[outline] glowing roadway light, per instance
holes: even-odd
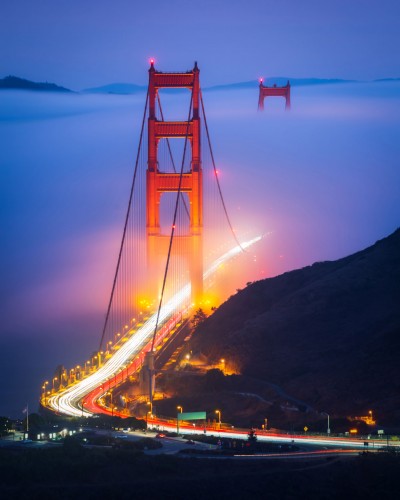
[[[48,399],[48,405],[55,411],[72,416],[90,416],[92,413],[82,408],[81,402],[84,397],[107,381],[117,376],[118,373],[123,365],[128,364],[136,357],[152,338],[156,324],[157,318],[157,313],[154,313],[110,358],[97,370],[76,384],[53,396]],[[187,284],[166,303],[162,306],[159,319],[159,324],[162,324],[174,315],[175,311],[181,309],[190,300],[191,288],[190,284]],[[220,265],[239,254],[243,250],[261,240],[262,236],[258,236],[244,243],[240,246],[236,246],[214,261],[207,271],[203,275],[203,279],[208,279],[215,273]],[[105,389],[98,397],[102,397],[106,391]]]

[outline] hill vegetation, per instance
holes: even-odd
[[[10,75],[0,80],[0,89],[6,89],[29,90],[41,91],[62,92],[73,92],[66,88],[57,85],[53,83],[43,82],[35,82]]]
[[[191,348],[193,352],[207,357],[208,363],[217,365],[220,358],[224,358],[228,369],[230,364],[256,392],[266,383],[300,401],[306,402],[303,410],[312,409],[339,417],[365,415],[371,410],[381,426],[400,426],[400,366],[398,359],[400,346],[400,230],[396,230],[392,235],[353,255],[331,262],[322,262],[272,278],[250,284],[227,301],[210,317],[199,326],[192,337]]]

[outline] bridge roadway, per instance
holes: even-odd
[[[153,314],[104,364],[93,373],[84,379],[46,398],[46,406],[56,412],[71,416],[90,416],[94,413],[111,413],[96,403],[99,398],[112,388],[117,386],[123,382],[127,376],[139,370],[143,362],[144,354],[150,350],[153,335],[156,324],[156,314]],[[191,290],[190,284],[186,284],[176,295],[161,307],[159,323],[164,325],[157,337],[155,345],[156,347],[162,340],[176,325],[188,310],[184,305],[189,302]],[[227,262],[236,256],[244,249],[248,248],[262,239],[261,235],[245,242],[241,246],[235,246],[213,262],[203,275],[203,279],[207,280],[213,276],[221,265]]]

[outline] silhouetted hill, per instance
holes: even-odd
[[[298,86],[321,85],[331,84],[352,83],[358,83],[354,80],[334,79],[304,78],[293,78],[276,76],[278,77],[268,77],[263,80],[263,84],[267,86],[272,86],[275,84],[278,86],[285,86],[289,80],[291,86]],[[219,85],[205,88],[204,91],[237,89],[258,88],[259,84],[259,80],[252,80],[250,81]]]
[[[288,80],[293,87],[301,86],[328,85],[348,83],[362,83],[356,80],[336,79],[310,78],[294,78],[278,76],[276,77],[269,77],[264,79],[264,85],[271,86],[275,84],[279,86],[287,85]],[[88,93],[126,94],[134,94],[140,92],[145,92],[147,89],[147,85],[140,85],[128,83],[113,83],[107,85],[84,89],[83,92]],[[239,82],[216,85],[202,88],[204,92],[212,91],[245,89],[258,88],[259,84],[258,80],[250,80],[252,81]],[[387,78],[385,79],[374,80],[374,82],[396,81],[396,78]],[[170,89],[167,91],[176,93],[185,92],[185,89]]]
[[[60,92],[72,92],[71,90],[57,85],[53,83],[43,82],[34,82],[14,76],[10,75],[0,80],[0,89],[8,89],[31,90],[43,91]]]
[[[335,415],[364,415],[372,409],[381,425],[400,423],[400,228],[392,235],[353,255],[331,262],[322,262],[269,279],[253,283],[223,304],[195,333],[192,339],[192,350],[207,355],[209,363],[217,363],[221,356],[247,376],[276,384],[293,397],[306,402],[316,409]]]
[[[353,82],[353,80],[329,79],[306,78],[302,79],[291,79],[287,77],[272,77],[264,80],[264,85],[270,85],[277,84],[278,86],[285,85],[289,79],[292,86],[314,85],[329,84],[344,83]],[[147,90],[147,85],[143,86],[129,83],[113,83],[107,85],[85,89],[82,91],[86,93],[98,93],[121,94],[133,94],[139,92],[143,92]],[[252,81],[232,83],[213,86],[203,88],[204,91],[225,90],[231,90],[253,88],[257,88],[259,84],[257,80],[252,80]],[[169,91],[180,92],[185,92],[185,89],[169,89]]]
[[[142,86],[134,84],[128,83],[113,83],[107,85],[96,87],[84,89],[83,92],[88,93],[97,93],[120,94],[133,94],[139,92],[143,92],[147,90],[147,86]]]

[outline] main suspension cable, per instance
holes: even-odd
[[[223,208],[226,218],[234,239],[240,248],[243,253],[247,251],[243,248],[236,235],[230,220],[222,192],[215,163],[209,132],[205,112],[202,93],[200,88],[200,98],[204,121],[208,143],[215,177],[219,193]]]
[[[129,217],[131,209],[131,205],[134,191],[138,168],[140,154],[142,143],[145,120],[147,110],[149,95],[149,91],[147,91],[145,106],[142,122],[140,137],[136,159],[134,173],[130,193],[127,211],[126,214],[121,243],[118,257],[117,264],[112,287],[110,298],[108,305],[106,316],[104,324],[99,348],[100,353],[103,342],[106,330],[111,309],[115,291],[117,279],[120,267],[122,256],[122,254],[126,236]]]

